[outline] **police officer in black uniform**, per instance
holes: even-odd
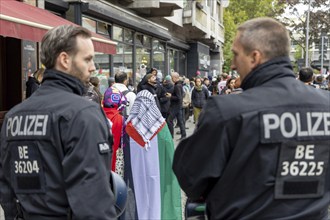
[[[330,199],[330,177],[329,166],[330,144],[330,93],[307,86],[295,79],[289,57],[290,49],[290,40],[287,31],[283,25],[271,18],[257,18],[248,21],[239,26],[232,48],[234,55],[232,68],[237,70],[242,80],[241,88],[245,91],[238,95],[218,96],[212,97],[208,102],[201,116],[194,134],[180,143],[175,152],[173,168],[182,188],[191,199],[206,199],[206,212],[209,219],[251,219],[255,220],[268,219],[327,219],[327,210]]]
[[[47,32],[42,41],[41,48],[41,60],[46,68],[42,85],[33,96],[10,110],[6,115],[1,132],[0,167],[0,201],[5,213],[6,219],[12,219],[17,215],[24,219],[34,220],[99,219],[115,219],[114,196],[109,181],[110,177],[109,166],[111,158],[111,150],[112,138],[106,118],[97,104],[82,97],[84,91],[84,87],[88,82],[91,74],[95,69],[93,60],[94,56],[94,49],[90,32],[85,28],[67,25],[54,28]]]

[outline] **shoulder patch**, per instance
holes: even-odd
[[[110,148],[109,144],[106,142],[101,142],[103,143],[98,143],[98,146],[100,154],[105,154],[109,152],[110,152],[111,149]]]

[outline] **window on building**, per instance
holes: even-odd
[[[113,40],[116,40],[118,43],[116,49],[116,53],[113,57],[113,71],[114,71],[112,75],[120,71],[125,72],[127,73],[129,80],[129,84],[133,85],[133,32],[132,30],[117,26],[113,25]]]
[[[152,45],[153,43],[153,67],[157,69],[159,74],[162,74],[158,76],[161,77],[159,78],[163,78],[164,75],[166,75],[165,72],[165,43],[160,41],[156,39],[154,39]]]
[[[169,66],[169,71],[172,72],[177,72],[181,75],[185,75],[187,74],[186,61],[186,52],[174,49],[170,49],[168,50]]]
[[[102,95],[105,91],[108,87],[108,78],[110,75],[110,55],[102,53],[96,52],[95,53],[94,61],[96,69],[96,70],[92,75],[92,76],[96,76],[99,78],[100,82],[100,91]],[[93,32],[95,32],[105,37],[106,38],[110,38],[109,31],[110,28],[111,30],[111,25],[105,22],[90,18],[86,16],[82,16],[82,26]]]
[[[151,47],[152,43],[151,41],[151,37],[148,36],[140,33],[136,33],[135,41],[136,45],[136,74],[135,87],[139,83],[144,76],[146,74],[147,70],[151,68]]]
[[[223,21],[221,8],[221,3],[219,0],[217,3],[216,10],[218,20],[222,25]]]

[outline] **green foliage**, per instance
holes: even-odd
[[[232,57],[231,46],[236,33],[237,26],[246,21],[253,18],[260,17],[275,17],[280,14],[283,13],[284,5],[283,3],[279,3],[278,0],[231,0],[228,8],[225,9],[224,14],[225,37],[224,52],[224,56],[225,62],[223,67],[225,72],[229,71],[231,63]]]
[[[284,3],[287,9],[288,13],[282,16],[283,23],[287,26],[290,31],[292,41],[303,48],[305,55],[306,47],[305,49],[306,43],[307,12],[308,6],[310,0],[279,0]],[[311,47],[313,42],[318,44],[320,41],[320,37],[321,33],[324,33],[330,35],[330,0],[312,0],[310,9],[309,30],[309,34],[308,38],[309,40],[309,44]],[[301,8],[305,4],[304,10],[297,10],[297,8]]]

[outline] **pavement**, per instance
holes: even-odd
[[[188,120],[186,122],[186,134],[188,138],[193,132],[195,128],[195,124],[193,122],[193,116],[190,116]],[[179,131],[180,131],[179,127],[175,127],[174,130],[174,137],[173,142],[174,140],[174,146],[176,147],[179,143],[181,141],[177,140],[181,138],[181,134],[175,134]]]

